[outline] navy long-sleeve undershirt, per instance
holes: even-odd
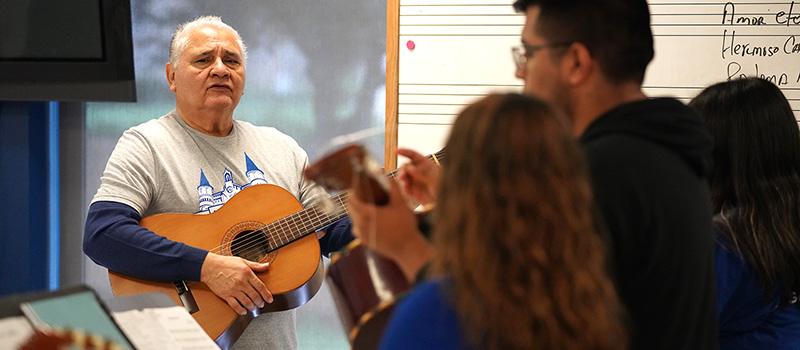
[[[136,210],[125,204],[108,201],[98,201],[90,206],[86,221],[83,245],[84,252],[95,262],[109,269],[126,275],[155,281],[168,282],[176,280],[199,281],[202,264],[208,252],[202,249],[192,247],[185,244],[167,239],[139,225],[141,217]],[[328,226],[326,235],[319,240],[322,252],[326,257],[331,252],[336,251],[347,245],[353,239],[349,216]]]

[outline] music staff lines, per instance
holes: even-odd
[[[404,5],[401,5],[401,8],[406,7],[406,8],[411,7],[446,7],[450,8],[451,7],[464,6],[487,7],[485,6],[491,7],[511,8],[511,4],[507,2],[499,3],[484,3],[466,4],[462,2],[461,4],[412,4],[408,5],[409,1],[404,1]]]
[[[402,14],[401,12],[401,17],[470,17],[474,16],[487,17],[521,17],[521,14],[513,13],[499,13],[495,14],[479,13],[458,13],[436,14]]]
[[[686,7],[695,5],[714,6],[719,6],[724,4],[724,2],[695,2],[691,1],[685,2],[662,2],[656,3],[651,1],[649,4],[651,7],[662,6],[686,6]],[[784,5],[789,2],[771,2],[770,3],[764,2],[736,2],[737,5]]]
[[[399,124],[403,124],[411,122],[420,123],[439,123],[441,118],[449,119],[453,116],[457,115],[460,111],[471,103],[487,94],[459,95],[448,95],[408,94],[401,96],[398,105]],[[674,92],[667,91],[668,89],[651,89],[645,88],[645,92],[651,97],[669,96],[680,100],[687,103],[698,94],[701,89],[697,89],[674,91],[677,89],[670,89]],[[800,112],[800,96],[791,96],[791,94],[787,94],[787,99],[795,113]]]
[[[480,93],[427,93],[405,92],[400,92],[399,95],[421,95],[448,96],[482,96],[486,94]]]
[[[511,3],[507,0],[449,0],[444,1],[440,0],[403,0],[400,7],[432,7],[430,8],[439,7],[470,6],[487,6],[511,8]]]
[[[648,86],[646,85],[641,87],[646,90],[666,90],[664,91],[672,90],[685,91],[689,90],[694,91],[698,93],[706,87],[704,86],[687,87],[667,86]],[[789,101],[800,101],[800,88],[794,87],[789,87],[781,86],[780,88]]]
[[[766,28],[773,30],[785,30],[787,26],[778,24],[767,24],[759,26],[734,25],[714,23],[652,23],[651,27],[655,29],[660,28],[692,28],[715,29],[725,29],[743,31],[750,31],[763,30]],[[445,21],[406,23],[400,22],[399,27],[464,27],[487,26],[515,27],[522,28],[524,24],[516,23],[480,22],[460,22],[442,23]]]
[[[403,86],[470,86],[493,87],[517,87],[523,84],[499,84],[477,83],[464,84],[452,83],[444,83],[418,82],[416,83],[401,83],[398,85]]]
[[[451,37],[455,36],[476,37],[499,37],[518,36],[520,35],[519,31],[511,33],[483,34],[469,33],[413,33],[405,32],[401,33],[400,37],[409,37],[413,36],[420,37]],[[660,34],[654,33],[654,37],[686,37],[709,38],[721,38],[723,34]],[[787,35],[777,34],[741,34],[737,33],[737,37],[772,37],[785,38]]]
[[[643,88],[649,97],[671,96],[687,103],[708,85],[731,76],[762,76],[777,81],[800,120],[800,75],[795,44],[800,44],[800,27],[793,22],[800,10],[800,1],[741,2],[676,0],[648,0],[651,14],[651,26],[656,42],[656,58]],[[399,33],[401,42],[415,40],[417,50],[401,50],[401,67],[398,101],[399,123],[406,125],[437,125],[455,115],[469,102],[498,90],[521,92],[523,83],[512,77],[513,65],[500,51],[518,43],[525,19],[524,15],[516,12],[508,0],[402,0],[399,10]],[[462,71],[480,67],[482,53],[474,47],[497,54],[497,61],[485,69],[475,70],[479,76],[466,78],[461,74],[448,72],[450,65],[434,62],[447,54],[456,53],[464,59],[458,62]],[[780,48],[779,52],[762,53],[771,48]],[[474,82],[489,82],[509,84],[469,84]],[[494,60],[496,55],[490,54],[483,60]],[[441,84],[450,80],[458,84]],[[665,86],[674,83],[682,86]]]
[[[446,96],[477,97],[484,96],[489,93],[486,88],[522,89],[522,84],[487,84],[477,83],[467,84],[445,83],[403,83],[399,84],[399,96]],[[642,88],[651,90],[655,89],[664,90],[694,90],[698,92],[707,86],[677,86],[655,85],[643,85]],[[795,93],[800,99],[800,87],[780,86],[781,90],[788,95],[787,98],[794,98]]]
[[[684,27],[689,28],[719,28],[735,30],[748,29],[778,28],[785,29],[784,25],[775,24],[759,26],[760,27],[718,24],[706,23],[653,23],[650,27],[657,28],[663,27],[666,28]],[[517,27],[521,29],[523,25],[516,23],[407,23],[405,24],[401,23],[399,27],[463,27],[486,26]]]
[[[429,113],[420,112],[416,113],[403,113],[398,115],[404,116],[402,115],[408,116],[412,115],[423,116],[455,116],[459,113]],[[401,123],[404,124],[410,124],[408,123]]]
[[[773,24],[769,24],[756,27],[743,25],[734,25],[713,23],[654,23],[650,25],[655,28],[662,27],[716,27],[734,30],[735,29],[751,29],[760,28],[775,27],[783,29],[786,25]],[[455,24],[439,23],[414,23],[402,24],[401,22],[400,27],[440,27],[444,26],[457,27],[488,26],[498,26],[517,27],[522,28],[523,24],[513,23],[459,23]]]
[[[641,87],[646,88],[671,89],[692,89],[701,90],[705,88],[705,86],[668,86],[648,85],[644,85]],[[800,91],[800,87],[781,87],[781,88],[784,92],[788,90],[793,91]]]
[[[434,18],[439,17],[508,17],[523,18],[522,14],[516,13],[458,13],[402,13],[401,11],[400,17],[430,17]],[[711,17],[716,18],[719,22],[720,14],[716,12],[712,13],[672,13],[652,14],[652,17],[651,21],[655,21],[663,17],[667,18],[672,17],[688,18],[697,17]],[[749,25],[745,23],[732,23],[734,24],[716,23],[720,25],[750,27],[779,26],[786,27],[786,24],[771,23],[767,23],[756,25]],[[763,13],[741,13],[740,16],[763,17],[774,15],[770,13],[765,12]]]
[[[448,123],[403,123],[403,125],[423,126],[451,126],[452,124],[452,122]]]
[[[735,30],[736,37],[771,37],[786,38],[792,35],[787,33],[785,29],[779,26],[747,27],[733,27],[713,24],[672,24],[660,25],[654,24],[652,28],[654,36],[694,37],[703,38],[722,38],[727,28],[727,36],[731,36]],[[519,36],[522,30],[522,25],[516,24],[481,23],[466,23],[456,24],[433,23],[429,24],[401,24],[399,30],[400,36],[494,36]]]
[[[424,106],[425,107],[464,107],[470,104],[469,102],[453,102],[449,103],[439,102],[402,102],[397,104],[399,109],[406,109],[406,107]],[[450,97],[467,97],[472,99],[476,99],[488,95],[489,94],[473,95],[450,95]],[[800,103],[800,97],[792,97],[786,96],[786,98],[791,104]],[[689,96],[681,95],[683,96],[672,95],[672,97],[679,99],[693,99],[697,94],[693,94]],[[437,95],[427,94],[425,95],[415,94],[415,96],[437,96],[441,97],[443,95]],[[656,97],[664,94],[652,94]],[[408,114],[418,114],[416,113],[405,113]],[[433,113],[437,115],[442,113]],[[699,93],[700,90],[696,91]],[[645,88],[644,90],[649,90]]]
[[[462,106],[462,107],[467,105],[469,104],[461,103],[399,103],[399,105],[412,106]]]
[[[448,126],[452,125],[457,117],[457,115],[453,115],[445,116],[443,114],[441,120],[434,120],[426,117],[426,118],[411,120],[403,122],[398,123],[399,126],[410,126],[408,125],[417,126]],[[408,118],[406,115],[402,118]]]
[[[786,97],[792,107],[792,110],[796,111],[800,111],[800,98],[790,98]],[[690,96],[682,95],[668,95],[670,97],[681,100],[687,103],[694,98],[696,94]],[[668,94],[650,94],[649,93],[650,97],[656,97],[665,96]],[[796,107],[793,105],[797,105]]]
[[[510,24],[500,24],[478,23],[472,23],[450,24],[446,24],[435,23],[431,24],[400,24],[400,27],[462,27],[485,26],[491,26],[512,27],[516,27],[521,28],[524,26],[519,24],[514,23]]]
[[[405,34],[400,37],[404,37],[515,37],[513,36],[519,37],[519,33],[497,34],[470,34],[464,33],[458,34],[460,33],[448,34]]]
[[[455,120],[459,112],[469,104],[466,104],[457,108],[453,108],[453,112],[447,113],[421,112],[412,112],[398,113],[398,125],[451,125]],[[792,110],[800,121],[800,101],[795,99],[792,104]],[[684,103],[688,103],[694,97],[678,96],[674,96],[672,97]]]

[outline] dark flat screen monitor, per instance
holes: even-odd
[[[130,0],[13,0],[0,3],[0,100],[83,101],[109,101],[136,102]]]

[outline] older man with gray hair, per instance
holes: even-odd
[[[306,152],[290,137],[273,128],[258,126],[234,119],[233,114],[244,92],[245,78],[246,48],[239,34],[218,17],[205,16],[181,25],[171,39],[166,70],[167,82],[176,99],[176,110],[125,131],[111,155],[101,180],[101,184],[89,208],[84,239],[84,251],[94,261],[112,271],[135,278],[161,282],[184,281],[200,281],[239,315],[258,314],[258,310],[274,300],[270,288],[256,274],[270,270],[269,264],[250,260],[270,261],[267,257],[251,260],[211,249],[203,249],[169,239],[139,224],[142,218],[164,213],[208,214],[216,211],[237,193],[255,185],[267,183],[284,188],[305,208],[327,197],[325,190],[304,179],[302,172],[308,161]],[[234,348],[258,348],[297,349],[294,311],[265,313],[254,319],[239,337],[217,342],[224,348],[237,338]],[[320,239],[323,253],[338,250],[352,239],[349,232],[349,221],[340,221],[327,228],[328,234]]]

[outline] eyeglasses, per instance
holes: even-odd
[[[531,45],[523,43],[519,45],[512,47],[512,53],[513,59],[516,65],[517,70],[522,69],[527,60],[531,58],[535,52],[543,49],[563,47],[571,45],[573,42],[564,42],[548,43],[536,45]]]

